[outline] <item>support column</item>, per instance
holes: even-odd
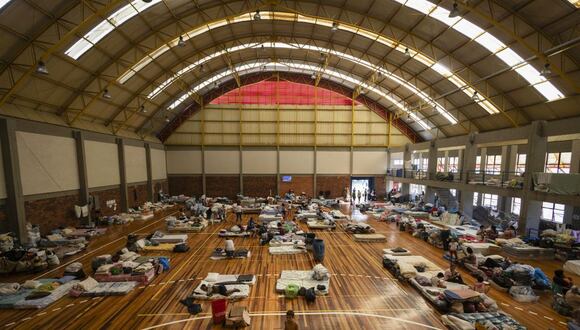
[[[572,140],[571,159],[571,164],[570,173],[575,174],[580,173],[580,140]],[[573,222],[578,222],[578,219],[574,219],[574,213],[575,215],[574,209],[575,207],[571,205],[565,205],[564,219],[566,224],[573,225]],[[573,228],[577,228],[577,226],[573,226]]]
[[[146,158],[147,180],[147,195],[148,201],[154,202],[154,191],[153,187],[152,170],[151,148],[149,143],[145,143]]]
[[[202,174],[202,194],[205,195],[206,195],[206,180],[205,161],[205,148],[202,144],[201,149],[201,156]]]
[[[475,143],[475,135],[470,135],[467,140],[465,145],[465,149],[462,154],[463,159],[460,163],[461,179],[461,183],[467,184],[469,179],[469,171],[473,171],[475,168],[477,153],[477,147]],[[471,218],[473,214],[473,197],[474,195],[472,191],[461,191],[460,198],[460,210],[465,214]]]
[[[533,191],[533,182],[532,177],[534,172],[544,172],[546,152],[547,152],[547,137],[544,136],[543,128],[546,121],[533,121],[529,128],[528,143],[528,151],[526,159],[526,167],[524,181],[524,198],[522,199],[521,212],[519,220],[518,229],[519,233],[523,235],[527,233],[529,229],[538,229],[542,208],[542,201],[531,201],[528,194]],[[536,234],[532,232],[531,234]]]
[[[123,213],[128,211],[128,190],[126,176],[125,156],[124,149],[124,140],[121,138],[117,138],[116,141],[118,148],[118,153],[120,181],[120,209]]]
[[[430,142],[428,153],[428,161],[427,174],[429,180],[435,180],[435,175],[437,171],[437,154],[436,139]],[[434,201],[435,191],[433,187],[427,186],[425,190],[425,202],[432,203]]]
[[[446,150],[444,153],[444,173],[448,173],[449,171],[449,151]]]
[[[511,161],[512,145],[508,146],[502,146],[501,153],[501,163],[502,181],[508,181],[511,179],[510,170],[512,165]],[[509,211],[509,209],[505,210],[507,205],[512,203],[509,202],[510,198],[506,196],[498,196],[498,210],[504,212]]]
[[[20,172],[15,123],[13,119],[0,119],[0,137],[4,170],[4,174],[6,185],[7,198],[6,203],[8,230],[16,235],[22,243],[26,243],[28,239],[27,235],[25,211]]]
[[[405,147],[403,155],[403,166],[404,174],[408,169],[405,167],[408,161],[412,160],[411,159],[412,154],[410,148],[410,144],[406,144]],[[403,196],[409,195],[410,191],[410,184],[408,183],[402,183],[402,185],[401,192]]]
[[[242,194],[243,196],[244,192],[243,186],[244,188],[243,181],[243,161],[242,146],[240,146],[239,151],[239,177],[240,186],[239,188],[241,196]]]
[[[280,153],[280,149],[278,144],[276,147],[277,169],[276,170],[276,194],[274,195],[280,195]]]
[[[84,142],[84,135],[82,131],[73,131],[73,138],[75,139],[75,143],[77,160],[77,164],[79,180],[79,205],[88,205],[90,201],[89,197],[87,172],[86,159],[85,147]],[[87,225],[92,224],[91,217],[91,212],[89,212],[87,219]],[[88,208],[92,209],[91,204]]]
[[[313,150],[314,154],[313,161],[313,196],[314,198],[318,198],[317,183],[317,146],[315,145]]]

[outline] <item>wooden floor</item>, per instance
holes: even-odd
[[[209,303],[202,304],[203,312],[193,318],[179,301],[188,295],[209,271],[227,274],[257,274],[257,283],[252,288],[249,298],[234,304],[247,306],[252,315],[252,329],[283,329],[283,315],[287,309],[295,310],[301,328],[328,329],[444,329],[439,319],[439,314],[410,286],[395,279],[381,266],[382,248],[401,246],[426,257],[443,267],[448,265],[442,257],[442,251],[405,233],[400,233],[394,225],[370,220],[370,224],[387,237],[387,243],[357,243],[339,227],[333,232],[317,231],[317,235],[325,240],[326,252],[324,264],[333,275],[329,295],[318,299],[313,305],[307,305],[303,299],[287,300],[275,292],[275,282],[282,270],[310,270],[315,264],[311,255],[275,256],[269,255],[267,246],[259,246],[257,238],[238,238],[234,240],[237,248],[244,247],[252,251],[251,259],[214,261],[208,259],[214,248],[223,246],[223,239],[217,236],[218,230],[233,225],[231,217],[229,223],[210,226],[203,233],[189,234],[190,251],[186,253],[166,253],[171,259],[171,270],[159,276],[149,285],[139,287],[126,296],[97,298],[64,298],[42,310],[0,310],[0,329],[102,329],[177,329],[186,328],[205,329],[212,328]],[[506,293],[497,292],[492,289],[491,296],[498,301],[500,307],[530,329],[565,329],[564,319],[550,308],[551,297],[547,294],[534,304],[515,303]],[[127,233],[148,234],[157,229],[164,230],[163,216],[158,216],[155,220],[110,227],[107,235],[92,243],[86,254],[65,262],[81,261],[88,267],[93,256],[115,252],[123,247]],[[0,278],[2,282],[42,277],[62,276],[63,267],[35,276],[16,276]],[[551,275],[554,269],[561,267],[561,263],[551,262],[529,262],[535,266],[539,266]],[[464,278],[473,283],[472,277],[464,273]]]

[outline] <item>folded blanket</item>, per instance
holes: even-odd
[[[99,283],[94,279],[91,277],[86,277],[88,278],[74,285],[73,289],[76,290],[85,292],[90,291],[96,287]]]
[[[2,296],[7,295],[11,295],[17,293],[20,288],[20,284],[18,283],[0,283],[0,295]]]

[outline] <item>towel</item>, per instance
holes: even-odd
[[[0,295],[9,295],[16,294],[20,288],[20,284],[18,283],[0,283]]]
[[[72,289],[77,290],[85,292],[91,291],[93,289],[99,284],[96,280],[91,277],[87,277],[87,279],[76,284]]]

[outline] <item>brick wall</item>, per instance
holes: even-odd
[[[231,199],[236,199],[237,194],[240,192],[240,184],[239,175],[206,175],[206,195],[209,197],[227,197]]]
[[[170,195],[175,196],[183,194],[183,195],[200,197],[203,193],[202,180],[202,175],[194,175],[190,176],[172,176],[168,177],[168,190]]]
[[[313,189],[313,175],[301,175],[299,176],[292,176],[292,182],[284,182],[280,181],[279,186],[279,195],[283,196],[286,193],[291,189],[297,194],[304,192],[309,196],[314,196]],[[282,180],[282,177],[279,179]]]
[[[158,193],[160,190],[164,192],[162,193],[168,194],[169,192],[169,185],[167,180],[163,180],[165,181],[155,181],[153,184],[153,197],[155,202],[159,201],[158,200],[157,195],[158,197]]]
[[[375,192],[377,196],[377,199],[381,200],[385,198],[386,194],[386,181],[385,176],[376,176],[375,179]]]
[[[40,226],[41,234],[48,234],[51,230],[59,227],[74,226],[80,224],[75,215],[74,206],[79,202],[79,197],[78,193],[73,195],[28,201],[25,202],[25,207],[26,221]]]
[[[147,184],[145,183],[146,184],[130,185],[128,187],[128,206],[131,207],[135,207],[143,205],[145,202],[149,201],[148,197],[147,188]]]
[[[330,192],[329,198],[334,198],[343,196],[344,188],[346,187],[350,187],[350,176],[346,175],[332,176],[323,175],[318,175],[317,178],[316,194],[318,195],[320,191],[326,193],[327,191]]]
[[[254,197],[265,197],[270,195],[268,194],[276,195],[276,175],[244,175],[243,179],[243,183],[244,195]]]
[[[90,192],[90,195],[98,197],[98,200],[100,208],[101,215],[106,216],[114,215],[119,213],[120,201],[121,199],[120,188],[106,189],[108,190],[96,191]],[[106,202],[110,200],[115,200],[117,204],[117,210],[107,207]]]

